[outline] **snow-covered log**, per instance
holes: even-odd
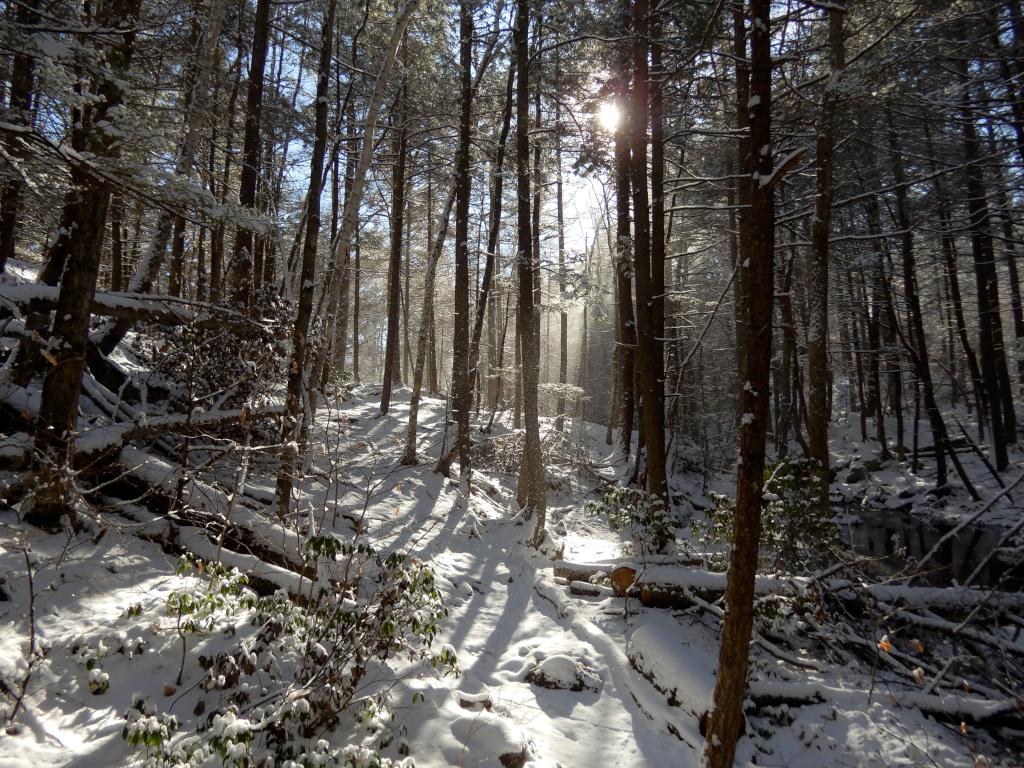
[[[255,322],[236,312],[214,305],[171,297],[137,293],[96,291],[91,303],[90,311],[93,315],[115,318],[121,320],[170,325],[192,325],[198,327],[250,328]],[[11,284],[0,284],[0,314],[19,314],[52,311],[58,305],[59,287],[39,284]]]
[[[879,687],[869,694],[867,690],[832,686],[816,682],[752,681],[748,688],[748,694],[756,706],[780,703],[785,703],[791,706],[803,704],[830,703],[843,708],[856,709],[867,705],[869,695],[875,700],[885,701],[905,709],[919,709],[923,712],[970,722],[979,722],[1002,716],[1020,717],[1022,712],[1020,700],[1006,699],[996,700],[950,693],[939,694],[885,687]]]
[[[87,430],[76,438],[75,445],[76,463],[90,462],[102,454],[120,449],[126,444],[135,440],[146,439],[166,434],[196,434],[212,428],[244,423],[243,419],[250,421],[280,416],[284,411],[283,406],[277,405],[256,409],[242,409],[213,411],[204,413],[180,414],[148,418],[144,420],[122,422],[100,426]]]
[[[618,567],[627,566],[639,571],[642,567],[635,558],[625,557],[596,560],[584,562],[573,562],[562,560],[556,560],[553,564],[554,575],[572,581],[588,581],[591,577],[601,573],[609,575]],[[650,564],[663,565],[698,565],[701,561],[696,558],[685,558],[675,555],[648,555],[645,560]]]
[[[973,608],[982,605],[1009,610],[1024,609],[1024,594],[1003,592],[981,588],[959,587],[919,587],[900,585],[858,583],[847,579],[831,578],[819,580],[807,577],[758,575],[755,584],[755,594],[797,597],[816,591],[828,591],[855,602],[866,595],[877,601],[912,606],[923,606],[950,611]],[[647,605],[658,607],[685,607],[693,604],[686,594],[687,590],[706,599],[716,599],[725,592],[726,573],[668,565],[650,565],[645,568],[627,562],[575,563],[558,561],[554,564],[555,575],[574,580],[586,580],[595,573],[633,569],[635,573],[630,594],[639,597]]]
[[[747,695],[754,708],[783,704],[793,706],[830,703],[847,710],[860,710],[871,701],[883,701],[902,708],[915,709],[939,716],[972,722],[979,722],[998,717],[1021,717],[1021,701],[1012,699],[992,699],[949,691],[936,693],[880,684],[872,691],[861,688],[837,687],[809,676],[799,681],[769,680],[749,681]],[[682,642],[672,623],[658,621],[654,617],[635,631],[629,643],[628,655],[630,662],[655,688],[666,696],[670,705],[682,708],[698,718],[711,703],[712,680],[710,674],[700,674],[701,667],[709,671],[713,662]]]
[[[127,474],[165,496],[174,497],[180,491],[180,511],[174,512],[210,529],[223,530],[257,553],[265,560],[274,561],[298,573],[304,570],[300,538],[298,533],[268,519],[230,496],[220,489],[187,476],[182,477],[182,469],[138,448],[126,447],[120,451],[117,462]]]
[[[130,442],[172,434],[196,434],[213,429],[242,423],[243,417],[249,421],[278,417],[283,413],[283,406],[277,405],[251,409],[222,410],[148,417],[130,406],[121,404],[123,409],[139,417],[133,420],[91,427],[82,431],[75,440],[75,462],[77,466],[93,465],[105,454],[115,454]],[[0,403],[27,427],[38,411],[38,394],[13,384],[0,385]],[[0,466],[10,469],[28,466],[31,440],[27,436],[21,441],[8,441],[0,452]],[[99,397],[100,393],[92,391],[95,384],[86,378],[84,385],[85,392]]]
[[[175,555],[189,553],[203,560],[236,568],[248,578],[250,587],[260,594],[270,594],[282,588],[295,598],[305,600],[315,580],[315,574],[308,570],[298,572],[294,569],[267,561],[257,554],[238,551],[238,540],[228,539],[219,541],[201,520],[195,525],[186,524],[190,517],[187,513],[173,515],[174,530],[170,529],[171,518],[151,511],[138,505],[119,501],[108,497],[106,502],[119,505],[121,514],[138,524],[131,528],[132,533],[142,539],[160,544],[165,551]]]

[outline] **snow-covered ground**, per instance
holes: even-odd
[[[698,723],[713,690],[718,635],[710,614],[650,609],[603,592],[595,597],[574,596],[555,579],[549,560],[525,548],[531,526],[514,513],[515,477],[484,469],[476,471],[469,505],[460,503],[457,483],[431,472],[431,465],[399,467],[408,411],[408,390],[400,390],[388,417],[377,416],[376,388],[363,386],[350,399],[322,411],[316,445],[338,445],[334,453],[318,446],[303,487],[309,506],[347,535],[351,518],[360,518],[365,537],[382,550],[406,550],[433,568],[450,613],[436,641],[454,648],[462,672],[455,678],[402,667],[391,696],[393,738],[383,753],[398,758],[405,744],[418,768],[526,765],[535,768],[614,768],[698,765],[703,742]],[[216,691],[203,691],[204,673],[194,659],[227,648],[246,622],[243,614],[188,638],[189,660],[180,686],[181,641],[165,608],[171,592],[195,587],[194,577],[174,575],[175,558],[133,535],[130,524],[118,517],[73,536],[46,535],[18,524],[15,510],[0,510],[0,678],[14,692],[25,678],[31,609],[41,658],[29,677],[19,724],[0,737],[0,765],[116,766],[137,764],[142,757],[123,740],[124,715],[137,695],[151,699],[186,725],[203,722],[205,706],[216,706]],[[899,695],[905,689],[882,669],[834,665],[813,657],[796,664],[755,645],[751,677],[769,692],[772,684],[801,683],[824,692],[821,703],[798,706],[764,704],[751,716],[739,748],[738,765],[800,767],[1018,764],[1009,751],[1020,732],[1004,730],[999,737],[925,715]],[[584,508],[593,482],[559,470],[557,489],[549,494],[549,527],[565,547],[564,558],[592,563],[623,555],[622,536]],[[575,438],[592,452],[596,472],[613,476],[618,468],[596,429],[575,428]],[[421,455],[439,438],[445,403],[427,398],[420,412]],[[326,737],[340,744],[369,737],[350,722]],[[248,478],[254,495],[270,493],[274,479],[254,473]],[[25,558],[32,563],[31,605]]]

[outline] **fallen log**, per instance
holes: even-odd
[[[299,601],[306,600],[316,581],[315,577],[308,573],[298,573],[288,568],[269,562],[250,552],[240,552],[233,549],[235,542],[213,542],[206,528],[180,524],[180,518],[176,519],[154,515],[146,509],[114,499],[107,499],[108,503],[118,505],[120,514],[133,522],[142,523],[133,528],[132,533],[140,539],[158,544],[166,553],[174,555],[191,554],[203,560],[236,568],[248,578],[250,588],[259,595],[267,596],[282,588]]]
[[[170,513],[170,499],[178,499],[179,503],[174,505],[174,513],[218,531],[225,530],[239,542],[258,554],[262,560],[279,564],[297,573],[305,573],[306,566],[301,555],[301,540],[299,534],[258,514],[220,489],[190,477],[182,476],[182,469],[140,449],[127,447],[118,453],[117,464],[123,473],[141,483],[141,488],[163,497]]]
[[[640,570],[643,566],[637,563],[637,557],[624,557],[590,561],[585,563],[557,560],[553,562],[554,576],[565,578],[571,581],[588,581],[591,577],[601,573],[609,575],[618,567],[625,566]],[[676,555],[649,555],[645,559],[648,565],[700,565],[703,561],[698,557],[687,557]]]
[[[81,433],[75,440],[75,463],[80,466],[93,461],[105,454],[119,452],[127,443],[168,434],[195,435],[214,427],[221,427],[249,422],[283,415],[285,411],[283,404],[256,409],[237,409],[224,411],[200,412],[145,418],[141,420],[122,422],[94,427]]]
[[[258,408],[233,409],[149,417],[131,406],[124,406],[133,420],[85,427],[75,439],[74,464],[79,468],[95,464],[108,456],[113,459],[129,442],[173,434],[196,435],[210,429],[283,416],[285,409],[282,404]],[[29,429],[39,407],[39,394],[13,384],[0,386],[0,403],[10,416]],[[21,469],[30,465],[31,440],[26,433],[23,440],[16,441],[8,440],[0,445],[0,467],[7,469]],[[96,392],[96,383],[86,380],[84,384],[84,394],[96,400],[101,399],[101,392]]]
[[[816,579],[807,577],[758,575],[755,581],[755,594],[800,597],[819,590],[837,594],[841,599],[858,600],[865,594],[879,602],[928,607],[952,611],[984,606],[1008,610],[1024,610],[1024,594],[997,591],[973,587],[915,587],[906,585],[861,583],[839,578]],[[576,564],[559,561],[554,564],[556,574],[572,580],[584,580],[606,567],[614,582],[629,584],[628,590],[618,592],[638,597],[649,607],[688,608],[694,604],[686,594],[687,590],[709,601],[717,600],[725,591],[727,574],[700,569],[656,564],[641,569],[634,564]]]
[[[893,688],[877,688],[873,693],[860,688],[837,687],[818,683],[779,681],[751,681],[748,686],[748,697],[756,707],[784,704],[792,706],[827,703],[850,709],[862,709],[872,697],[905,709],[917,709],[930,714],[967,722],[980,723],[997,718],[1009,717],[1019,720],[1024,714],[1024,701],[1017,699],[990,699],[953,693],[944,694]]]
[[[89,309],[94,316],[110,317],[126,321],[165,325],[190,325],[197,328],[251,328],[260,323],[237,312],[215,305],[168,296],[136,293],[96,291]],[[0,284],[0,317],[54,311],[58,306],[59,286],[28,284]]]
[[[570,594],[578,596],[597,597],[608,597],[614,595],[613,590],[605,586],[582,581],[571,581],[568,586]]]

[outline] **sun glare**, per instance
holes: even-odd
[[[619,123],[621,115],[618,106],[613,102],[605,102],[600,105],[597,117],[599,122],[603,129],[610,133],[615,131]]]

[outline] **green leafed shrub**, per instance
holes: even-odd
[[[631,487],[618,486],[610,488],[598,501],[588,501],[588,509],[593,515],[606,515],[613,529],[623,531],[628,535],[634,548],[634,553],[639,555],[665,552],[675,540],[676,522],[660,498],[641,489]]]
[[[124,740],[145,754],[144,763],[153,766],[217,764],[245,768],[269,764],[299,768],[396,768],[412,761],[395,762],[378,754],[393,738],[386,686],[375,685],[379,680],[393,680],[396,672],[386,664],[399,658],[414,662],[414,667],[451,675],[459,669],[452,648],[433,649],[434,641],[447,614],[430,568],[406,553],[379,553],[368,545],[332,536],[313,536],[306,543],[305,556],[325,586],[300,603],[282,591],[260,599],[251,592],[237,572],[202,564],[183,563],[183,573],[195,566],[201,584],[170,594],[166,608],[180,635],[228,630],[232,641],[223,652],[196,658],[204,674],[197,688],[212,705],[205,718],[180,722],[139,698],[125,714]],[[361,744],[336,745],[328,738],[333,732],[351,733],[354,728],[368,735]],[[197,714],[208,709],[197,705]]]
[[[813,570],[831,561],[831,550],[838,542],[838,528],[833,522],[830,508],[821,505],[817,497],[812,463],[809,459],[782,462],[766,467],[764,484],[759,566],[760,570],[796,572]],[[715,496],[716,506],[707,515],[705,521],[693,523],[695,538],[703,545],[732,544],[735,500],[725,496]]]

